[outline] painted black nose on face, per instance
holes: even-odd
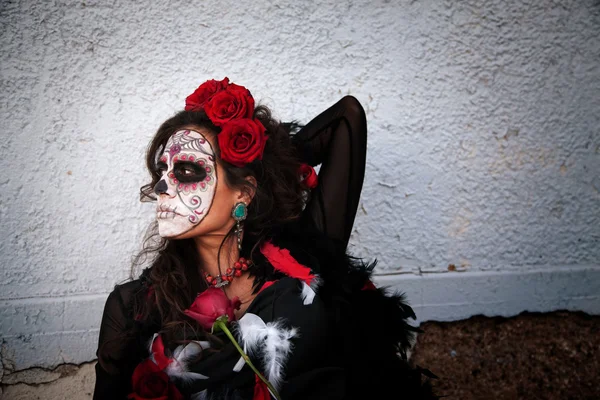
[[[164,179],[162,179],[155,185],[154,190],[155,194],[158,195],[163,194],[161,193],[166,193],[168,189],[168,186]]]

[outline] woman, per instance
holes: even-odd
[[[208,80],[186,99],[185,109],[163,123],[148,148],[146,162],[153,181],[141,188],[143,198],[157,200],[157,238],[151,233],[137,263],[151,256],[151,265],[136,279],[116,287],[107,300],[100,330],[94,399],[186,399],[330,399],[375,398],[395,392],[394,398],[434,399],[430,386],[420,375],[431,373],[408,364],[406,354],[415,330],[406,321],[415,315],[400,295],[376,288],[369,279],[374,263],[366,264],[346,253],[363,182],[366,152],[366,118],[358,100],[348,95],[300,129],[294,124],[283,124],[273,119],[266,107],[256,105],[248,89],[225,80]],[[318,176],[312,167],[320,165]]]

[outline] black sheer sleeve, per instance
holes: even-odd
[[[133,281],[123,285],[119,285],[111,292],[106,301],[99,333],[98,348],[96,353],[98,360],[95,367],[96,371],[96,379],[93,400],[126,399],[131,390],[131,376],[136,366],[142,359],[143,355],[139,345],[139,336],[133,332],[134,322],[132,312],[133,297],[141,288],[140,281]]]
[[[341,240],[346,247],[350,237],[358,206],[364,179],[367,141],[367,127],[365,111],[359,101],[354,96],[346,96],[311,121],[292,137],[303,161],[314,167],[320,165],[318,177],[319,184],[312,192],[303,216],[305,222],[310,222],[323,233],[332,239]]]

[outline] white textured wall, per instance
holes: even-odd
[[[2,1],[0,8],[1,78],[0,211],[1,225],[0,334],[2,338],[2,364],[8,370],[93,359],[103,301],[114,284],[126,277],[144,228],[152,217],[152,206],[138,203],[138,190],[147,177],[142,163],[145,146],[159,124],[183,106],[185,97],[206,79],[227,77],[250,88],[257,99],[273,107],[277,117],[307,121],[348,92],[358,98],[367,110],[369,133],[366,180],[351,247],[356,255],[379,258],[379,273],[420,273],[393,280],[428,319],[453,319],[479,313],[506,315],[528,309],[574,308],[600,312],[600,3],[594,0],[566,1],[292,1],[60,1]],[[465,273],[448,272],[450,264]]]

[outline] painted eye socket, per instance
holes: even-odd
[[[204,181],[206,179],[207,175],[205,168],[202,167],[193,162],[177,162],[174,167],[173,170],[175,177],[179,182],[186,183],[191,183]]]

